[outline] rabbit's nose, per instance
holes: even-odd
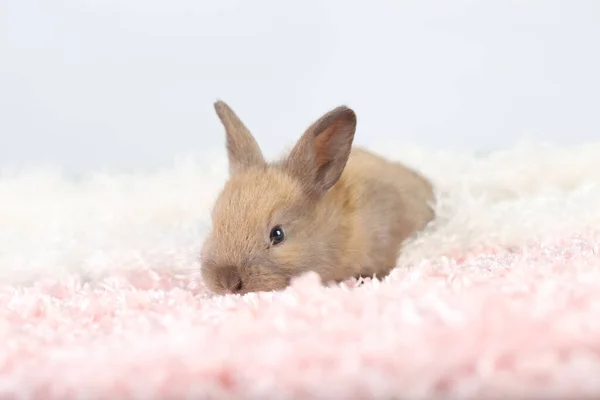
[[[236,293],[242,290],[243,287],[243,283],[237,268],[234,266],[227,266],[220,269],[219,274],[219,282],[224,289],[228,292],[232,293]]]

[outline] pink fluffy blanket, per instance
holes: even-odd
[[[0,178],[0,399],[197,399],[201,398],[238,399],[544,398],[600,398],[600,146],[589,145],[571,149],[522,147],[480,158],[464,155],[410,151],[395,156],[414,164],[433,179],[439,191],[438,220],[408,243],[392,275],[381,281],[368,280],[323,287],[315,274],[302,275],[286,291],[221,297],[207,293],[197,273],[197,252],[208,223],[208,209],[225,175],[223,164],[186,164],[148,175],[95,176],[76,184],[51,173],[35,172]]]

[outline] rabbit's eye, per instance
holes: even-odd
[[[285,234],[283,229],[280,225],[276,225],[278,226],[273,227],[270,233],[270,240],[272,245],[276,245],[284,241],[285,239]]]

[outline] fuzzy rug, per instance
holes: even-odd
[[[438,189],[438,219],[408,244],[393,273],[383,281],[348,282],[334,287],[321,287],[316,276],[308,274],[294,281],[293,286],[282,292],[219,297],[208,294],[199,277],[197,256],[209,224],[209,209],[226,176],[225,158],[183,163],[153,173],[128,175],[98,174],[76,182],[45,170],[3,174],[0,179],[0,399],[277,399],[600,398],[600,143],[568,148],[524,144],[509,150],[480,156],[409,149],[387,144],[372,149],[416,167],[432,179]]]

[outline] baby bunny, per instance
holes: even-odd
[[[352,147],[357,121],[354,111],[342,105],[327,113],[309,127],[286,157],[276,162],[266,162],[254,137],[230,107],[221,100],[214,104],[217,114],[225,128],[230,177],[216,200],[212,213],[212,228],[203,245],[201,257],[203,279],[210,290],[218,294],[279,290],[289,285],[291,278],[308,271],[316,271],[324,282],[339,282],[352,277],[371,276],[384,277],[395,265],[403,242],[434,218],[432,185],[424,177],[400,164],[388,161],[365,150]]]

